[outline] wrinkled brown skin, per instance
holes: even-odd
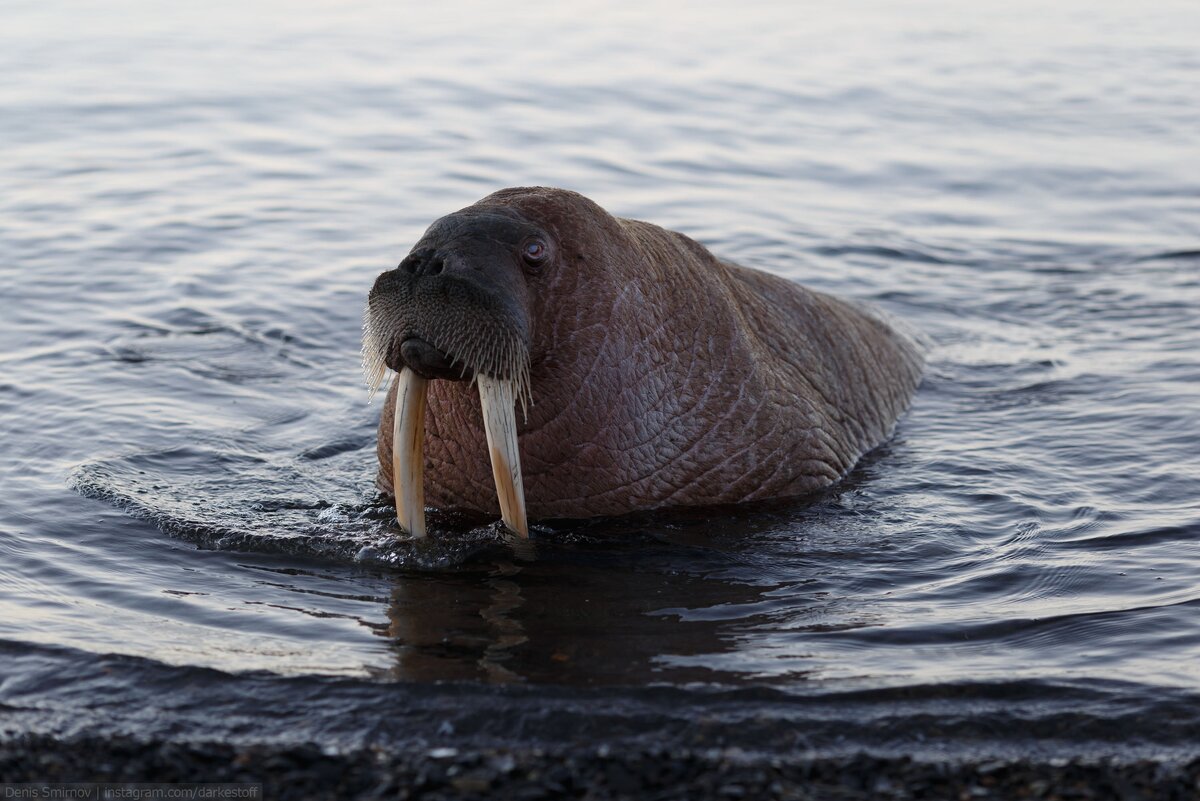
[[[923,357],[915,343],[871,310],[720,259],[684,235],[642,222],[615,218],[580,194],[557,189],[524,188],[498,191],[471,208],[508,206],[541,225],[557,242],[556,263],[528,281],[531,307],[531,383],[534,405],[517,418],[528,511],[532,518],[574,518],[614,515],[655,508],[732,503],[812,493],[840,480],[864,453],[885,441],[919,383]],[[495,515],[498,509],[476,388],[467,382],[431,381],[426,422],[426,502],[435,507],[473,510]],[[391,441],[395,394],[394,384],[382,412],[378,446],[380,489],[391,494]]]

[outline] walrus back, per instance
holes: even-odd
[[[670,327],[697,313],[727,350],[708,367],[724,375],[719,382],[756,401],[728,416],[718,407],[712,416],[728,423],[711,431],[714,440],[730,438],[729,452],[754,440],[753,449],[769,448],[776,463],[746,497],[770,497],[811,492],[844,476],[865,453],[884,442],[909,404],[922,374],[923,354],[916,340],[874,307],[817,292],[787,279],[720,259],[688,236],[639,221],[620,220],[621,226],[643,257],[629,282],[639,281],[664,316],[654,324]],[[764,452],[733,460],[750,466],[760,463]],[[726,394],[726,403],[735,408],[734,395]],[[726,479],[731,471],[717,470]]]
[[[805,406],[814,406],[825,421],[826,431],[851,466],[866,452],[884,442],[909,404],[923,372],[923,351],[915,339],[880,310],[865,303],[843,300],[767,273],[723,262],[728,275],[732,300],[744,310],[765,379],[789,387]]]

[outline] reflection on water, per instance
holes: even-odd
[[[734,649],[719,621],[684,621],[676,610],[701,604],[712,607],[753,603],[758,594],[755,587],[677,574],[640,575],[635,565],[592,565],[541,559],[533,562],[503,561],[486,570],[458,572],[451,577],[407,577],[397,582],[388,611],[388,636],[395,641],[396,663],[387,676],[409,681],[474,680],[497,682],[529,681],[574,684],[641,684],[647,682],[683,683],[712,680],[714,674],[701,666],[687,667],[671,664],[675,657],[707,657]]]

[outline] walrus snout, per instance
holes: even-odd
[[[454,360],[442,351],[419,337],[412,336],[405,339],[400,343],[398,360],[394,355],[388,358],[388,366],[398,373],[404,367],[410,368],[418,375],[426,379],[470,380],[475,372],[462,362]]]
[[[553,252],[544,233],[513,215],[458,212],[436,221],[397,266],[378,275],[369,293],[364,318],[363,357],[369,384],[377,388],[388,369],[398,373],[407,367],[422,379],[472,379],[480,375],[517,382],[516,394],[525,404],[531,395],[528,379],[531,337],[529,291],[526,271],[534,254],[523,249],[532,245]]]

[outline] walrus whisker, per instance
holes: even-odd
[[[477,378],[485,430],[494,479],[503,522],[511,530],[523,538],[528,538],[526,507],[519,452],[515,411],[516,381],[496,378],[480,373]]]
[[[384,358],[388,348],[382,347],[374,316],[368,306],[364,315],[362,357],[362,365],[368,389],[368,404],[385,381],[389,371]]]
[[[398,522],[401,528],[416,538],[426,537],[424,499],[424,459],[423,455],[424,423],[428,381],[407,367],[399,373],[393,424],[393,449],[392,453],[393,487]]]

